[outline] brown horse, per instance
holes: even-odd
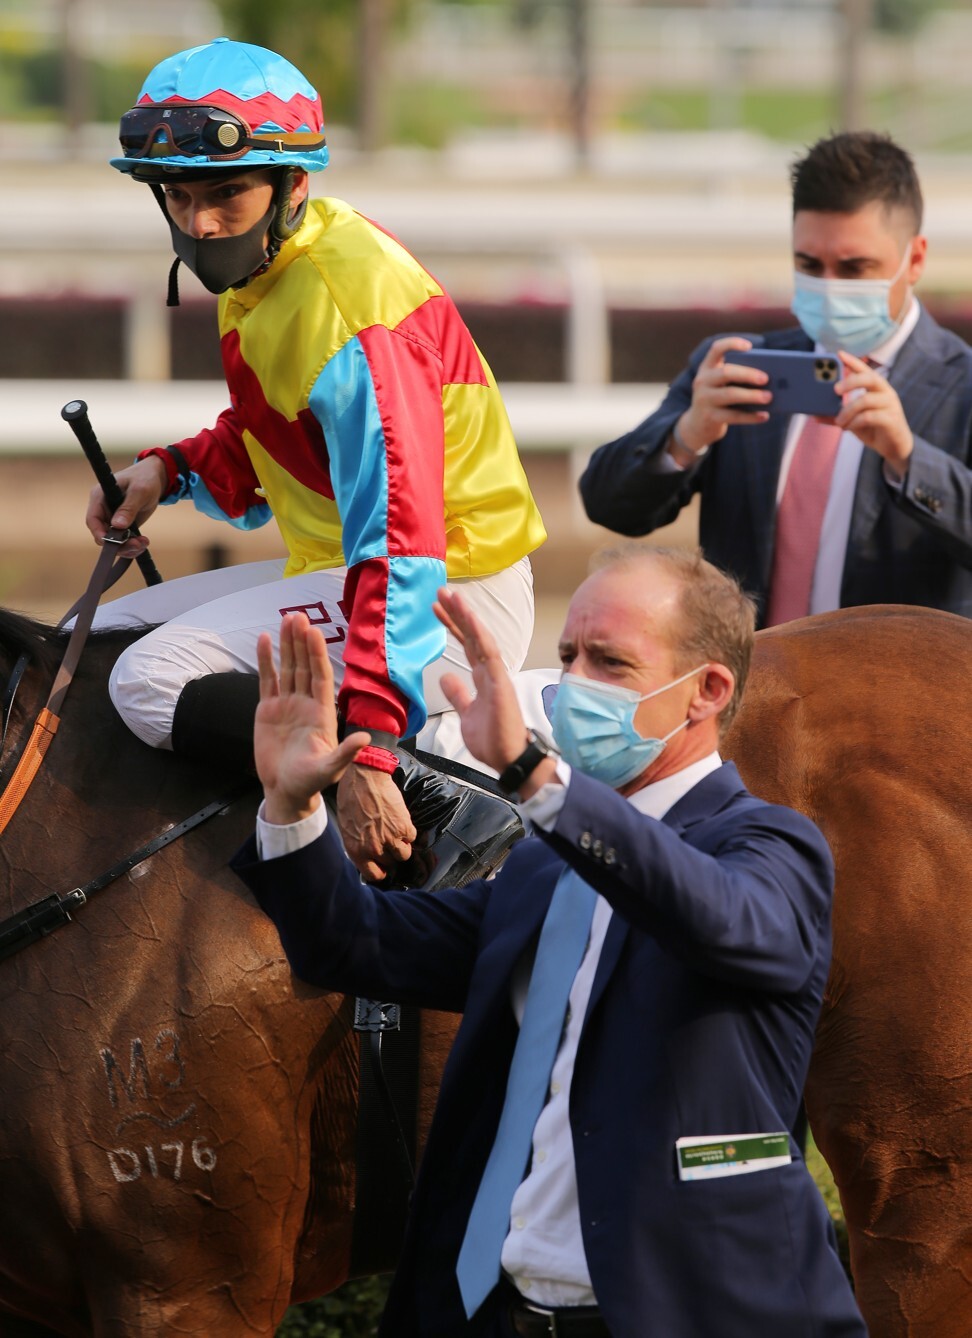
[[[0,1337],[48,1334],[121,1338],[164,1334],[271,1335],[291,1300],[322,1295],[348,1277],[354,1193],[354,1149],[358,1061],[349,1000],[304,987],[290,976],[274,930],[225,864],[252,827],[257,795],[253,794],[174,843],[92,898],[71,924],[0,963]],[[127,636],[93,636],[65,704],[60,729],[36,780],[0,839],[0,917],[84,883],[239,783],[237,777],[201,771],[140,744],[117,719],[107,695],[107,673]],[[0,689],[22,647],[35,655],[16,700],[5,755],[15,757],[45,696],[60,652],[49,630],[0,613]],[[453,1023],[426,1017],[420,1079],[419,1134],[425,1133]]]
[[[965,1338],[972,1333],[972,736],[967,726],[967,685],[972,664],[972,623],[951,614],[881,606],[824,615],[760,634],[754,676],[726,749],[756,793],[804,811],[819,824],[832,846],[837,866],[833,960],[805,1096],[811,1129],[835,1176],[847,1222],[857,1296],[873,1338]]]
[[[148,1334],[270,1335],[289,1302],[329,1291],[347,1277],[355,1195],[353,1151],[358,1065],[348,1002],[293,981],[272,928],[226,868],[226,860],[252,827],[255,794],[173,844],[91,899],[72,923],[0,964],[0,1337],[137,1338]],[[751,687],[728,747],[756,792],[802,809],[820,822],[838,862],[834,965],[807,1093],[811,1124],[841,1188],[859,1297],[874,1338],[964,1338],[972,1329],[972,939],[962,877],[972,861],[969,809],[972,746],[956,723],[972,653],[972,624],[947,615],[886,608],[829,615],[760,636]],[[106,693],[107,670],[127,636],[93,638],[66,704],[59,733],[26,799],[0,839],[0,917],[84,883],[230,787],[233,779],[146,749],[116,720]],[[51,682],[55,636],[35,624],[0,614],[0,685],[25,644],[36,654],[15,705],[6,754],[15,756]],[[418,1133],[424,1134],[454,1020],[424,1015]]]

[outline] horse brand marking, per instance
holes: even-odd
[[[136,1037],[130,1041],[127,1076],[122,1062],[109,1047],[103,1047],[99,1052],[105,1071],[109,1101],[116,1111],[127,1105],[141,1107],[166,1094],[158,1092],[159,1085],[173,1092],[183,1087],[186,1076],[179,1036],[170,1028],[161,1028],[151,1047],[152,1071],[142,1038]],[[187,1145],[193,1164],[202,1171],[210,1171],[216,1166],[217,1154],[200,1135],[187,1144],[185,1140],[143,1145],[140,1149],[121,1147],[107,1150],[109,1165],[116,1183],[130,1183],[141,1178],[144,1171],[148,1178],[181,1181]],[[146,1121],[163,1130],[170,1130],[185,1123],[196,1111],[196,1102],[190,1101],[181,1112],[171,1116],[162,1116],[143,1108],[130,1111],[116,1124],[115,1134],[119,1135],[130,1123]],[[155,1079],[156,1095],[151,1090]]]
[[[107,1151],[110,1168],[117,1183],[130,1183],[139,1179],[143,1172],[142,1152],[144,1155],[144,1168],[148,1176],[154,1179],[171,1177],[176,1182],[181,1180],[186,1144],[182,1141],[159,1144],[158,1155],[154,1146],[146,1145],[139,1151],[128,1148],[115,1148]],[[198,1169],[207,1172],[214,1170],[217,1160],[217,1153],[200,1136],[192,1140],[189,1151],[192,1161]]]
[[[139,1089],[143,1098],[148,1100],[150,1079],[144,1044],[141,1038],[137,1037],[131,1040],[128,1079],[124,1077],[114,1053],[107,1047],[101,1049],[100,1054],[106,1071],[109,1098],[113,1107],[118,1109],[119,1097],[116,1082],[117,1074],[129,1101],[135,1103]],[[174,1077],[166,1076],[166,1072],[160,1072],[159,1077],[166,1087],[173,1089],[179,1088],[185,1080],[185,1068],[181,1058],[179,1036],[170,1028],[162,1028],[154,1040],[154,1049],[159,1055],[161,1067],[176,1071]]]

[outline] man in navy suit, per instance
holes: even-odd
[[[460,714],[466,745],[514,795],[535,833],[516,846],[496,878],[437,893],[389,892],[361,883],[326,816],[319,790],[335,781],[367,736],[336,739],[330,668],[319,631],[297,614],[283,620],[278,677],[267,636],[262,640],[255,752],[265,794],[255,835],[234,866],[274,921],[295,974],[324,988],[462,1014],[412,1202],[407,1237],[380,1331],[392,1338],[458,1338],[462,1335],[589,1338],[864,1338],[865,1330],[837,1253],[829,1217],[793,1136],[830,958],[831,855],[818,829],[801,814],[756,800],[718,752],[719,734],[738,706],[749,664],[755,617],[750,599],[699,555],[630,545],[612,555],[581,585],[570,604],[560,648],[563,670],[551,719],[560,757],[531,740],[495,642],[453,591],[440,591],[439,617],[465,646],[477,696],[451,675],[441,685]],[[484,1234],[465,1247],[494,1158],[519,1110],[509,1101],[528,1023],[553,909],[566,882],[590,897],[578,964],[572,964],[546,1064],[537,1056],[540,1092],[490,1246]]]
[[[733,335],[704,341],[654,413],[628,434],[595,450],[579,486],[590,519],[625,535],[645,535],[672,521],[695,493],[701,493],[700,544],[710,561],[736,575],[757,601],[761,625],[840,607],[879,603],[917,604],[972,615],[972,348],[936,323],[913,295],[926,258],[920,185],[910,156],[886,137],[864,132],[841,134],[819,142],[792,169],[793,205],[794,310],[801,327],[760,336]],[[842,428],[822,518],[814,537],[814,562],[803,607],[773,617],[774,581],[783,580],[775,560],[784,493],[805,419],[774,412],[764,373],[725,362],[726,352],[753,347],[840,353],[845,371],[837,388],[846,400],[836,423]]]

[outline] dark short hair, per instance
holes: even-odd
[[[756,605],[734,578],[707,561],[700,550],[663,547],[632,540],[598,551],[591,560],[591,573],[613,567],[646,562],[658,565],[677,581],[681,590],[678,625],[674,629],[676,668],[705,663],[721,663],[732,671],[735,681],[733,696],[719,717],[720,733],[727,728],[739,708],[748,675],[754,643],[756,616]]]
[[[897,208],[906,210],[911,216],[916,234],[922,229],[923,197],[912,157],[888,136],[872,132],[845,132],[817,141],[804,157],[794,162],[790,171],[794,214],[804,210],[833,213],[853,213],[877,200],[889,210]]]

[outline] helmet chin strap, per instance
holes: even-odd
[[[280,169],[274,195],[275,212],[270,231],[271,243],[276,240],[278,245],[293,236],[300,227],[306,212],[307,195],[294,210],[291,203],[297,168],[290,166]]]
[[[178,282],[178,271],[181,260],[177,254],[170,266],[168,275],[166,305],[168,309],[180,306]],[[171,231],[173,226],[165,202],[165,193],[159,184],[153,181],[147,183]]]
[[[232,288],[245,286],[256,274],[264,271],[277,255],[281,244],[297,232],[306,213],[307,197],[292,211],[291,201],[296,168],[284,167],[277,175],[270,207],[265,215],[245,232],[231,237],[196,239],[179,229],[169,215],[161,186],[153,182],[149,184],[170,229],[175,257],[169,272],[166,306],[179,306],[178,266],[184,262],[209,291],[217,294]]]

